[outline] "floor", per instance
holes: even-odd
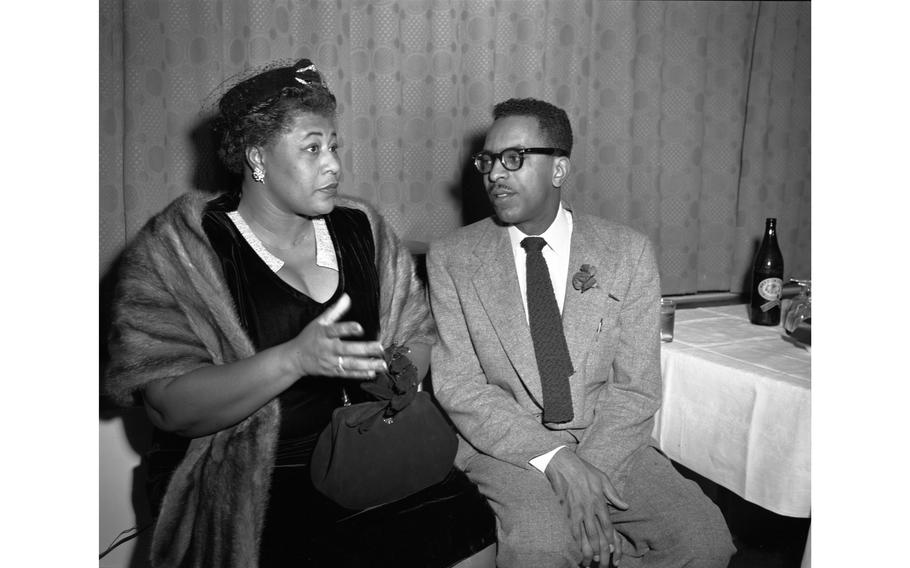
[[[674,464],[684,476],[697,482],[711,499],[721,508],[731,532],[737,551],[727,568],[800,568],[802,557],[810,523],[809,519],[794,518],[778,515],[746,501],[728,490],[709,481],[679,465]]]

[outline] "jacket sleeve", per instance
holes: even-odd
[[[432,311],[437,323],[439,339],[432,352],[433,387],[437,398],[467,442],[482,453],[525,469],[532,469],[529,460],[553,449],[563,443],[558,435],[544,427],[538,418],[518,403],[511,394],[494,384],[489,384],[485,373],[490,371],[482,366],[474,347],[474,342],[462,306],[462,295],[470,292],[457,289],[452,273],[452,265],[446,263],[443,252],[432,246],[427,259]]]
[[[619,345],[612,363],[612,379],[600,393],[594,412],[594,422],[585,430],[577,449],[578,455],[608,474],[615,483],[617,474],[621,475],[629,459],[636,450],[649,444],[654,422],[654,415],[660,406],[661,396],[659,317],[660,284],[657,265],[650,243],[642,237],[637,255],[633,253],[629,258],[637,258],[632,277],[624,298],[619,318]]]

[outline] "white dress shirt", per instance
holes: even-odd
[[[572,229],[573,227],[572,214],[560,204],[555,219],[543,234],[537,235],[527,235],[513,225],[508,227],[508,231],[515,263],[515,268],[519,283],[526,319],[528,319],[528,312],[526,290],[526,251],[521,245],[521,241],[528,236],[539,236],[545,239],[547,244],[542,251],[543,256],[547,264],[549,274],[560,313],[563,309],[568,271]],[[552,450],[528,461],[531,465],[543,473],[555,453],[564,446],[558,446]]]

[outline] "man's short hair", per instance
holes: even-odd
[[[546,143],[566,151],[567,155],[571,154],[573,139],[572,129],[566,113],[563,109],[544,101],[531,98],[512,98],[494,105],[493,114],[494,120],[510,116],[527,116],[537,118],[540,131],[543,133]]]

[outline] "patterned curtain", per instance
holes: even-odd
[[[743,289],[766,217],[777,217],[786,277],[810,278],[810,11],[809,2],[619,2],[576,0],[101,0],[100,17],[100,257],[102,274],[145,221],[188,188],[216,190],[221,182],[202,110],[220,84],[242,70],[281,58],[309,57],[318,64],[338,97],[344,192],[374,202],[404,240],[423,244],[487,213],[480,177],[471,170],[468,156],[479,148],[494,104],[512,96],[535,96],[566,108],[576,134],[572,178],[563,194],[578,209],[633,226],[650,236],[657,249],[664,294]]]

